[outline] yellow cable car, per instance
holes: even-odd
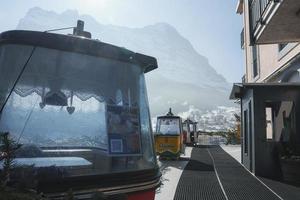
[[[183,128],[184,140],[184,144],[188,145],[192,145],[192,146],[197,144],[198,140],[197,126],[197,122],[195,122],[189,119],[188,119],[183,122]]]
[[[155,138],[155,146],[156,152],[160,157],[160,159],[177,159],[179,158],[181,153],[184,153],[183,135],[182,126],[182,121],[180,117],[178,116],[174,116],[170,108],[169,112],[164,116],[160,116],[157,118],[157,122]]]

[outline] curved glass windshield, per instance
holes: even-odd
[[[188,127],[187,123],[183,123],[183,131],[189,132],[188,131]]]
[[[10,45],[2,45],[0,49],[0,107],[7,101],[0,117],[0,132],[8,132],[22,147],[17,153],[16,162],[21,165],[33,165],[37,167],[48,167],[52,166],[64,168],[65,176],[100,174],[133,170],[141,170],[156,167],[156,161],[153,150],[153,143],[145,84],[144,75],[139,66],[107,59],[75,53],[43,48],[36,48],[25,70],[13,91],[11,90],[15,81],[32,50],[32,46]]]
[[[169,135],[179,135],[180,133],[180,122],[179,118],[159,118],[157,124],[157,132],[158,134]]]
[[[189,124],[189,129],[191,132],[195,131],[194,128],[195,130],[194,126],[195,127],[193,123],[191,124]]]

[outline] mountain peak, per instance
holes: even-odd
[[[104,42],[127,48],[133,51],[156,57],[158,61],[159,68],[153,72],[147,74],[149,92],[150,94],[150,104],[152,99],[164,99],[159,104],[174,107],[178,106],[185,102],[198,107],[202,107],[222,105],[226,104],[227,98],[230,86],[223,76],[217,73],[205,57],[201,55],[195,50],[190,42],[180,34],[174,27],[167,23],[158,23],[140,28],[132,28],[110,25],[102,25],[91,16],[87,15],[79,15],[78,11],[74,10],[68,10],[59,14],[51,11],[47,11],[37,7],[29,10],[25,17],[20,20],[17,29],[34,30],[42,31],[57,28],[74,26],[77,20],[81,19],[85,21],[85,29],[93,34],[93,38],[97,38]],[[172,102],[177,105],[168,105],[168,102]],[[180,90],[174,90],[174,88],[180,88]],[[162,98],[159,97],[164,94]]]
[[[32,7],[34,8],[30,8],[27,13],[26,15],[27,17],[32,16],[38,16],[43,15],[43,16],[47,15],[48,16],[52,16],[56,14],[54,11],[47,11],[39,7]]]
[[[73,18],[79,18],[79,12],[77,10],[73,10],[69,9],[70,10],[67,10],[61,13],[61,16]]]
[[[157,23],[156,23],[152,25],[144,26],[147,28],[152,28],[164,30],[168,30],[177,31],[173,26],[165,22],[159,22]]]

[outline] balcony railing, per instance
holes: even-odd
[[[299,10],[300,6],[300,0],[248,0],[249,13],[250,35],[250,44],[272,44],[279,43],[300,42],[300,26],[296,26],[296,24],[299,24],[299,18],[300,14]]]
[[[252,30],[255,30],[260,23],[263,24],[263,18],[262,18],[266,10],[266,9],[271,2],[275,0],[250,0],[250,4],[251,22]]]

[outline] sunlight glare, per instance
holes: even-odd
[[[90,10],[99,9],[101,10],[106,7],[108,0],[86,0],[82,1],[84,0],[81,0],[77,1],[79,6],[80,6],[81,9],[86,10]]]

